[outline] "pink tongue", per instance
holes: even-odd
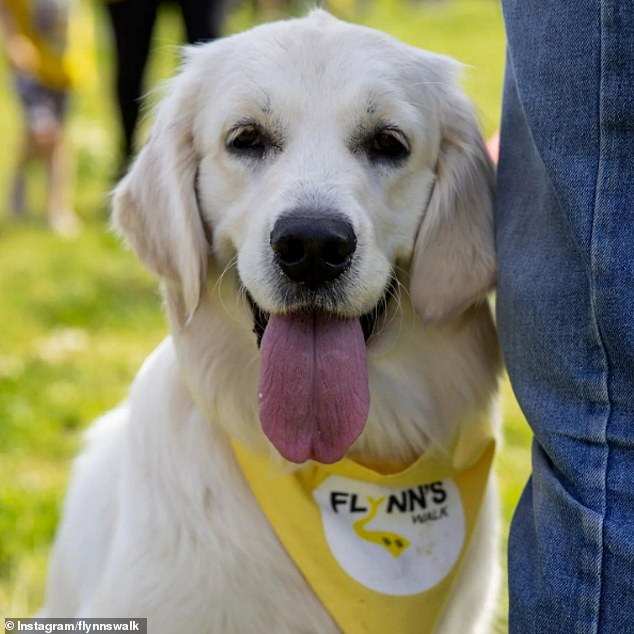
[[[261,342],[261,362],[259,388],[259,413],[263,431],[281,454],[290,461],[300,463],[310,459],[325,463],[332,463],[342,458],[348,449],[360,434],[366,422],[369,408],[369,394],[364,336],[358,319],[337,319],[322,313],[303,313],[294,315],[271,315]]]

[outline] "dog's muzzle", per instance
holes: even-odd
[[[270,234],[270,244],[274,260],[284,280],[283,296],[286,300],[302,298],[301,305],[300,312],[308,312],[319,307],[323,296],[328,296],[333,310],[320,308],[336,315],[337,298],[344,295],[337,285],[342,275],[350,269],[357,249],[357,239],[354,229],[348,220],[337,215],[326,212],[293,212],[279,217]],[[366,341],[376,332],[378,323],[385,312],[390,297],[396,295],[397,285],[396,277],[392,276],[381,297],[371,310],[358,317]],[[246,296],[252,311],[254,320],[254,331],[259,347],[270,316],[255,301],[247,289]],[[283,306],[286,310],[297,311],[296,306]]]

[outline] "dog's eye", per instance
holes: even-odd
[[[269,144],[267,137],[257,126],[250,125],[241,127],[233,132],[228,139],[228,148],[233,151],[239,153],[245,153],[252,155],[263,156],[268,148]]]
[[[369,148],[369,154],[371,159],[375,161],[382,161],[398,162],[406,158],[410,152],[409,145],[406,138],[400,130],[386,128],[376,132],[370,141]]]

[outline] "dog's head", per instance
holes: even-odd
[[[211,270],[221,271],[235,261],[238,283],[246,292],[245,310],[251,310],[260,356],[260,417],[265,433],[284,456],[297,462],[311,457],[328,463],[341,457],[363,429],[369,404],[365,351],[367,341],[380,334],[380,316],[394,293],[411,302],[423,322],[455,317],[482,298],[495,283],[492,219],[492,170],[470,104],[456,85],[457,64],[448,58],[411,48],[382,33],[341,22],[318,10],[305,19],[269,24],[217,42],[189,49],[182,69],[161,105],[148,142],[115,192],[115,222],[145,263],[163,278],[183,329],[206,294]]]

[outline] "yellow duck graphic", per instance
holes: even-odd
[[[384,501],[386,497],[375,498],[368,496],[367,499],[371,507],[369,513],[363,518],[357,521],[353,524],[353,528],[358,537],[366,541],[377,544],[387,550],[390,554],[396,558],[400,556],[410,545],[410,541],[404,536],[389,531],[377,530],[366,530],[367,524],[373,520],[377,513],[380,506]]]

